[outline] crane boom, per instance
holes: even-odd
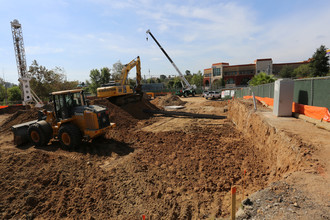
[[[16,61],[18,70],[18,79],[21,84],[24,98],[23,101],[23,105],[26,105],[35,102],[37,107],[41,107],[42,103],[38,96],[34,93],[30,87],[30,78],[27,73],[26,61],[25,54],[24,44],[21,25],[16,19],[11,22],[11,27],[13,38],[14,48],[16,57]]]
[[[176,70],[179,74],[179,75],[183,81],[185,85],[184,87],[187,89],[191,89],[193,88],[190,84],[185,78],[184,76],[172,60],[163,48],[156,39],[151,32],[149,28],[146,32],[146,34],[150,34],[150,35],[162,51],[165,55]]]

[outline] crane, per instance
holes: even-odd
[[[178,73],[181,79],[181,83],[183,88],[184,89],[177,92],[176,93],[177,95],[182,96],[182,95],[186,97],[189,95],[190,95],[194,96],[196,92],[195,93],[196,86],[189,83],[181,72],[178,68],[173,61],[166,52],[153,35],[150,30],[149,28],[146,32],[147,36],[149,34],[153,39],[161,50],[165,55],[170,62]],[[148,36],[146,39],[148,40]]]
[[[30,81],[31,79],[27,73],[27,71],[25,53],[21,24],[17,21],[19,20],[14,19],[11,23],[11,27],[13,39],[15,53],[16,57],[16,61],[18,70],[18,79],[21,84],[21,88],[23,93],[23,105],[33,104],[37,107],[41,107],[43,106],[42,102],[38,96],[33,91],[30,86]]]

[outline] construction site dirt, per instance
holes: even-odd
[[[0,114],[0,219],[56,219],[60,218],[91,219],[141,219],[143,214],[148,219],[218,219],[228,217],[230,213],[231,197],[231,187],[237,186],[237,208],[242,199],[250,198],[251,204],[240,206],[245,208],[237,218],[270,219],[330,219],[329,186],[329,132],[318,128],[308,123],[295,119],[298,123],[285,119],[279,122],[270,115],[270,110],[258,103],[258,110],[254,112],[252,102],[239,100],[230,101],[212,101],[197,97],[181,98],[185,107],[181,111],[197,115],[208,114],[224,116],[218,119],[172,115],[153,114],[142,110],[162,110],[165,105],[178,105],[178,102],[172,103],[178,97],[167,96],[157,98],[150,102],[146,100],[119,107],[103,99],[92,100],[91,104],[104,105],[110,109],[110,121],[116,123],[116,127],[107,131],[106,136],[84,143],[77,149],[66,150],[61,148],[59,141],[53,140],[46,146],[38,148],[30,145],[14,146],[10,126],[37,118],[37,110],[33,109]],[[310,134],[301,133],[299,129],[287,130],[303,124]]]

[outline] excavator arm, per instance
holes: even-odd
[[[122,76],[120,81],[120,85],[123,86],[127,83],[126,82],[129,71],[135,67],[136,67],[136,92],[141,92],[141,78],[142,80],[141,73],[141,65],[139,55],[137,58],[133,59],[130,63],[126,64],[122,70]]]

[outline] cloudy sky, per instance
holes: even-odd
[[[307,60],[321,44],[330,47],[330,0],[324,0],[239,0],[235,1],[223,0],[169,0],[165,1],[157,0],[124,0],[120,1],[108,0],[20,0],[0,0],[0,77],[10,82],[17,83],[18,77],[10,25],[10,21],[18,19],[22,26],[28,67],[34,60],[51,70],[57,66],[65,69],[68,80],[75,80],[84,81],[89,78],[89,71],[94,68],[111,67],[117,60],[125,64],[140,55],[142,66],[142,74],[146,76],[177,75],[175,70],[152,39],[146,40],[146,30],[149,29],[168,53],[181,71],[189,70],[193,73],[211,67],[212,63],[227,62],[233,65],[251,63],[258,58],[272,58],[275,63],[299,61]],[[135,69],[130,76],[134,77]]]

